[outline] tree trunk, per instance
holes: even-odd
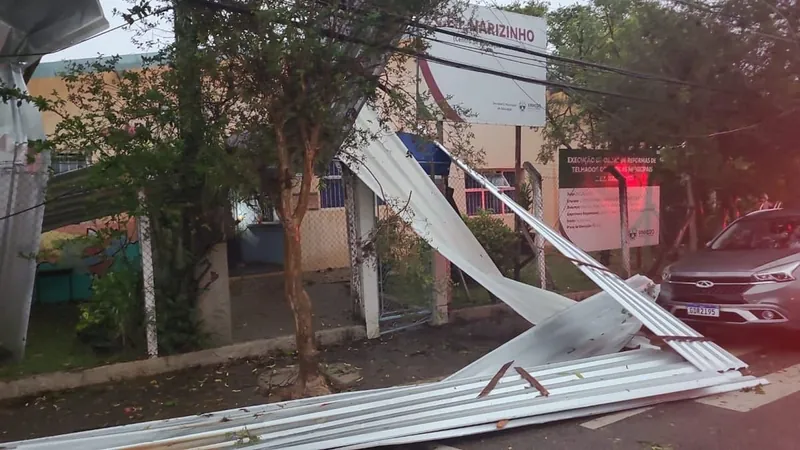
[[[284,242],[285,248],[284,261],[285,279],[284,277],[285,295],[294,316],[296,344],[298,356],[299,374],[293,395],[298,398],[322,395],[330,393],[325,379],[320,370],[317,358],[318,353],[314,336],[312,304],[309,297],[303,286],[302,269],[302,254],[300,224],[288,216],[284,222]]]

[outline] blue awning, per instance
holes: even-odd
[[[424,138],[410,133],[402,132],[397,132],[397,135],[409,151],[424,169],[426,173],[441,176],[448,176],[450,171],[451,161],[450,157],[431,142]]]

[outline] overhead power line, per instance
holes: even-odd
[[[548,60],[608,72],[639,79],[675,84],[690,87],[728,93],[730,92],[701,84],[657,74],[647,73],[590,61],[551,54],[541,51],[485,39],[474,35],[456,31],[448,30],[444,28],[426,24],[403,16],[385,11],[380,11],[390,17],[403,21],[409,26],[431,32],[437,33],[515,52],[534,56]],[[231,4],[213,0],[185,0],[198,4],[202,4],[208,7],[246,14],[253,14],[257,11],[245,6]],[[348,10],[363,14],[372,14],[375,12],[366,10],[349,7]],[[319,0],[319,3],[334,6],[323,0]],[[300,26],[296,23],[290,25]]]
[[[717,89],[704,85],[674,78],[666,77],[659,75],[635,71],[599,63],[561,56],[495,41],[460,32],[448,30],[443,28],[428,25],[415,21],[408,21],[411,26],[428,31],[450,36],[475,42],[516,52],[535,56],[549,60],[585,67],[640,79],[663,82],[697,88],[716,90]]]
[[[327,29],[313,29],[326,37],[333,39],[381,49],[381,48],[398,53],[416,57],[440,64],[469,71],[487,74],[513,80],[563,89],[569,91],[616,97],[635,101],[659,103],[655,100],[632,96],[616,92],[612,92],[572,85],[567,83],[536,79],[507,73],[437,57],[412,50],[389,45],[379,45],[357,38],[340,34]],[[219,9],[223,9],[231,12],[247,14],[255,14],[254,10],[236,5],[226,5],[210,0],[189,0],[194,2],[206,4]],[[708,138],[750,130],[761,125],[763,121],[758,123],[730,130],[724,130],[704,135],[692,136],[686,136],[686,138]],[[303,24],[289,23],[285,25],[297,26],[303,29]],[[785,112],[775,117],[779,117],[789,113]],[[494,45],[495,43],[487,41]]]
[[[534,56],[548,60],[599,70],[635,78],[681,85],[690,87],[720,91],[720,90],[709,86],[658,74],[648,73],[580,59],[551,54],[545,52],[482,38],[475,35],[426,24],[416,20],[411,20],[402,16],[384,11],[383,12],[395,18],[403,20],[412,27],[470,41]],[[367,13],[367,10],[356,10],[361,13]]]
[[[700,1],[680,0],[665,0],[667,1],[687,7],[687,8],[740,21],[742,21],[743,17],[723,12],[721,6],[711,5],[705,4]],[[746,32],[755,36],[795,44],[800,43],[797,39],[793,39],[789,37],[757,31],[743,27],[741,28],[746,31]]]
[[[371,43],[363,39],[338,33],[329,29],[317,28],[294,22],[287,22],[280,25],[294,26],[303,29],[307,29],[318,33],[324,37],[339,41],[351,43],[419,58],[442,65],[478,73],[482,73],[522,82],[550,87],[576,91],[593,94],[609,96],[637,101],[656,103],[655,100],[632,96],[621,93],[607,91],[523,76],[486,68],[438,57],[417,51],[392,45]],[[210,0],[187,0],[193,3],[206,6],[215,9],[236,13],[252,15],[258,12],[250,8],[238,5],[232,5]]]

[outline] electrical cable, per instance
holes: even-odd
[[[501,48],[550,60],[617,74],[640,79],[676,84],[691,87],[726,92],[716,88],[700,84],[656,74],[645,73],[619,67],[551,54],[544,52],[494,41],[467,34],[430,25],[395,14],[384,12],[390,17],[404,21],[409,26],[427,31],[484,44],[489,46]],[[256,11],[246,6],[227,4],[220,1],[208,0],[183,0],[188,2],[203,5],[209,8],[237,13],[253,15]],[[349,8],[363,14],[374,14],[370,11]],[[304,27],[297,23],[286,23],[282,25]],[[331,30],[317,30],[327,37],[332,37],[325,33]],[[320,0],[320,3],[331,4]],[[340,35],[349,38],[353,37]]]
[[[344,42],[352,43],[405,55],[415,57],[439,64],[473,72],[482,73],[528,83],[563,89],[570,89],[591,94],[604,95],[641,102],[660,103],[655,100],[632,96],[621,93],[605,91],[596,89],[516,75],[433,56],[417,51],[386,44],[375,44],[356,37],[349,36],[326,29],[313,29],[325,37]],[[256,13],[252,9],[235,5],[228,5],[208,0],[186,0],[195,3],[205,5],[211,8],[237,13],[252,15]],[[307,29],[311,27],[292,22],[281,25],[295,26],[302,29]]]
[[[32,211],[45,205],[49,203],[63,198],[78,193],[84,189],[77,188],[68,191],[52,198],[47,199],[37,204],[21,210],[10,213],[0,217],[0,221],[3,221],[25,213]]]
[[[600,63],[592,62],[574,58],[550,54],[542,51],[530,49],[482,38],[468,34],[430,25],[417,21],[409,20],[398,15],[392,15],[396,18],[405,20],[410,26],[428,31],[487,45],[543,58],[550,60],[613,73],[630,77],[682,85],[692,87],[707,89],[715,89],[705,85],[655,74],[641,72]],[[207,0],[192,0],[206,2]]]

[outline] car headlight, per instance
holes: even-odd
[[[800,262],[794,262],[792,263],[786,264],[757,273],[752,277],[757,281],[762,281],[783,282],[792,281],[796,279],[792,273],[800,266]]]

